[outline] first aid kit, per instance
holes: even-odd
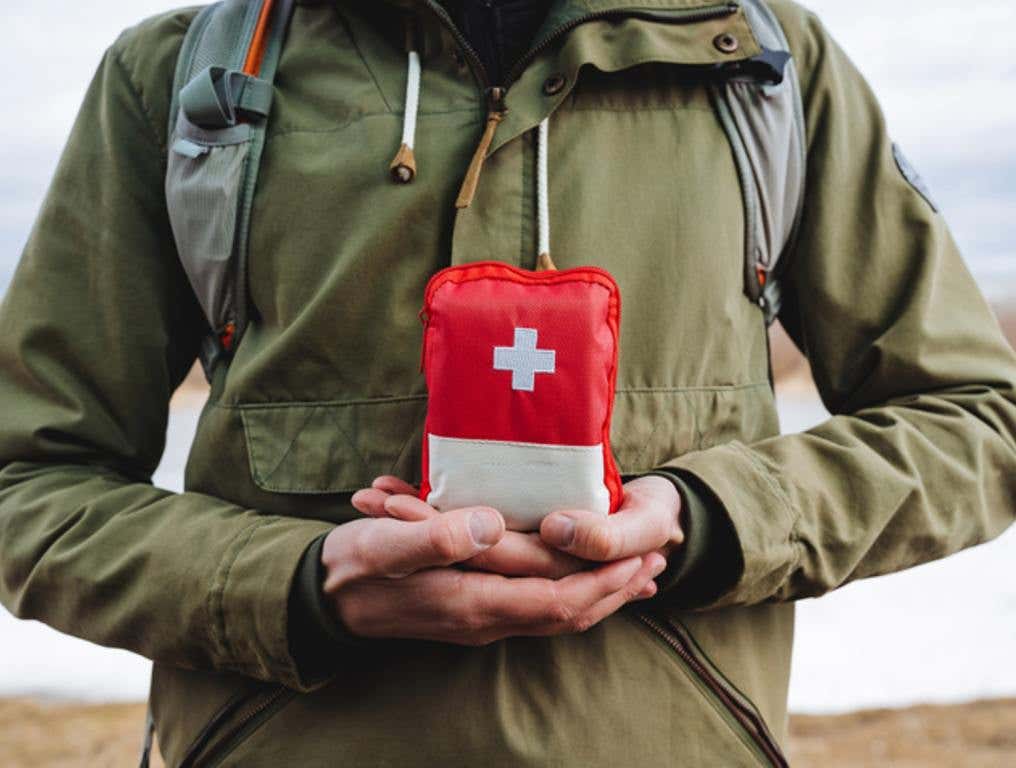
[[[594,266],[532,272],[499,262],[476,262],[442,269],[428,282],[421,314],[425,327],[421,362],[428,391],[428,407],[423,441],[421,497],[440,511],[482,504],[500,510],[511,530],[536,531],[543,517],[558,509],[586,509],[606,515],[617,510],[622,499],[621,481],[610,446],[610,431],[618,362],[620,292],[609,272]]]

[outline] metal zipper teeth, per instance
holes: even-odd
[[[242,734],[248,724],[282,699],[288,693],[294,693],[285,687],[280,685],[245,714],[233,729],[228,739],[220,743],[219,750],[224,758],[233,746],[238,736]],[[221,758],[214,763],[220,762]]]
[[[427,0],[426,5],[437,17],[451,34],[468,58],[476,76],[480,80],[485,92],[492,87],[489,80],[489,76],[477,52],[458,28],[444,7],[434,0]]]
[[[727,691],[723,683],[696,657],[692,653],[683,639],[654,619],[639,612],[638,618],[673,649],[696,675],[701,679],[750,736],[771,764],[777,768],[790,768],[780,748],[769,732],[767,727],[757,714],[742,704]]]
[[[497,87],[506,90],[522,73],[529,63],[566,33],[578,26],[591,21],[613,17],[627,17],[642,18],[673,23],[693,23],[733,15],[740,7],[735,1],[696,9],[676,9],[668,11],[641,9],[616,9],[592,12],[576,17],[557,27],[516,61],[509,73],[504,86],[495,86],[490,83],[489,76],[476,51],[455,24],[443,6],[433,0],[427,0],[426,4],[448,30],[466,55],[486,93]]]
[[[237,737],[249,723],[280,700],[287,693],[292,693],[284,686],[278,685],[267,695],[261,698],[242,715],[237,723],[225,734],[220,735],[217,739],[213,737],[215,729],[210,722],[200,743],[194,745],[181,765],[197,765],[197,761],[200,757],[201,765],[215,765],[227,754],[230,747]],[[221,721],[234,714],[240,701],[229,703],[213,721]],[[241,693],[236,699],[242,700],[245,696]],[[210,756],[214,760],[211,763],[207,762]]]
[[[248,693],[242,690],[234,694],[208,721],[188,748],[180,764],[181,768],[187,768],[192,765],[197,756],[209,742],[219,725],[230,717],[242,704]]]

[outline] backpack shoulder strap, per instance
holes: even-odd
[[[712,87],[713,103],[730,141],[742,187],[745,215],[745,293],[762,308],[767,325],[774,321],[780,308],[779,264],[792,244],[800,221],[806,176],[806,138],[804,114],[797,71],[783,28],[764,0],[742,0],[742,6],[763,52],[758,59],[766,75],[744,73],[727,78]]]
[[[273,92],[273,82],[294,0],[222,0],[199,11],[188,30],[177,60],[169,119],[169,150],[166,179],[167,208],[181,261],[209,323],[210,333],[202,345],[201,360],[208,378],[216,363],[233,352],[247,327],[249,316],[246,280],[250,218]]]

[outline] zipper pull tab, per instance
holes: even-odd
[[[503,119],[507,109],[504,103],[505,88],[493,87],[487,90],[488,104],[488,111],[485,128],[468,168],[455,204],[457,209],[468,208],[471,204],[474,198],[481,170],[494,137],[498,125]]]
[[[421,373],[425,371],[426,348],[427,342],[427,330],[429,322],[429,317],[426,308],[421,309],[418,315],[419,318],[423,327],[420,357],[420,364],[419,369]]]

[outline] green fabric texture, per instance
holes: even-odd
[[[536,258],[535,151],[531,129],[549,114],[551,249],[559,268],[591,264],[610,270],[621,289],[620,359],[611,441],[622,474],[666,473],[677,481],[688,510],[689,548],[676,556],[652,609],[680,626],[780,740],[784,737],[795,600],[937,558],[996,536],[1012,522],[1016,499],[1016,361],[942,220],[899,171],[878,105],[858,72],[813,16],[787,0],[773,0],[800,72],[808,129],[808,184],[799,238],[785,265],[782,322],[807,356],[832,419],[802,435],[779,435],[763,313],[744,296],[744,218],[738,176],[727,140],[695,68],[751,56],[759,51],[741,12],[700,22],[627,13],[646,4],[555,0],[541,34],[545,40],[513,85],[471,208],[455,211],[454,199],[485,122],[482,86],[454,54],[458,43],[427,3],[305,3],[297,5],[279,67],[251,218],[248,280],[252,321],[229,366],[217,367],[179,495],[156,489],[149,482],[163,451],[169,398],[193,362],[207,326],[174,244],[164,196],[169,104],[176,56],[195,10],[160,15],[124,33],[100,64],[0,313],[0,601],[13,612],[105,645],[127,648],[155,660],[152,701],[161,752],[176,766],[201,736],[226,765],[755,766],[765,763],[752,739],[680,657],[635,616],[636,604],[582,634],[506,640],[479,648],[409,641],[329,644],[328,672],[290,640],[305,607],[293,602],[309,549],[334,527],[357,518],[349,494],[384,472],[418,483],[426,391],[419,369],[421,293],[439,268],[486,258],[532,268]],[[413,183],[393,184],[387,168],[401,141],[406,69],[403,22],[408,11],[417,23],[423,69]],[[555,22],[613,8],[616,13],[555,35]],[[723,32],[739,38],[738,52],[724,54],[712,42]],[[662,12],[700,8],[694,0],[660,0]],[[556,73],[566,86],[547,96],[542,84]]]

